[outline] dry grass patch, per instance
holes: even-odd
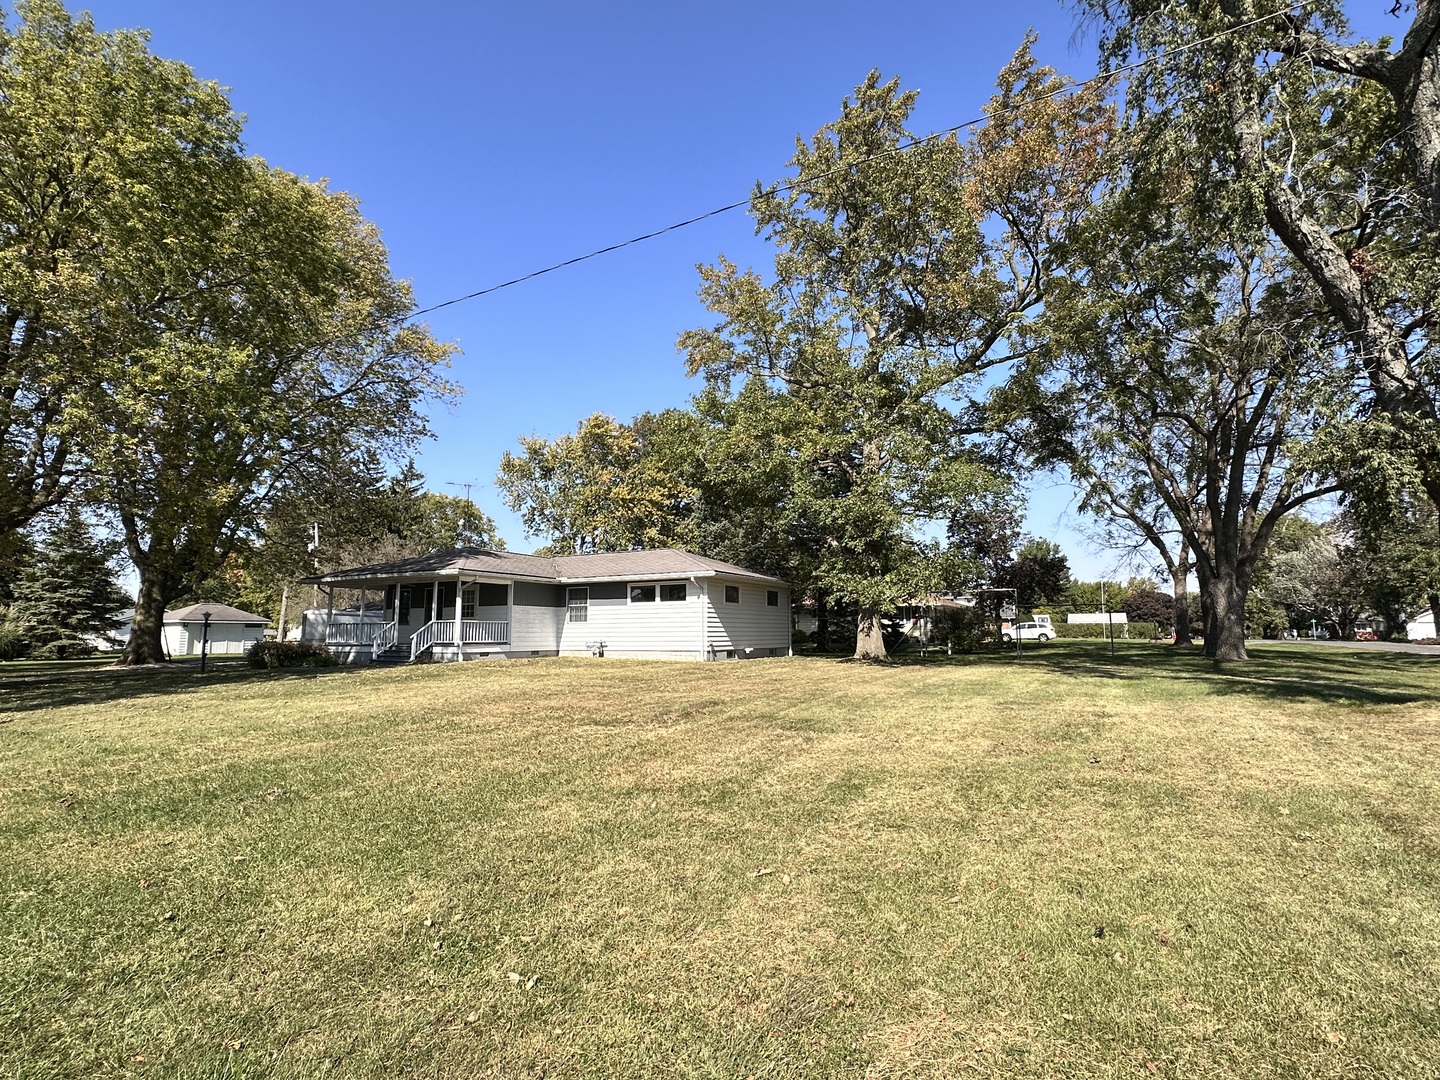
[[[0,733],[0,1057],[13,1076],[859,1076],[1440,1076],[1440,886],[1436,826],[1440,665],[1428,658],[1274,647],[1233,672],[1163,650],[1073,642],[1010,657],[879,667],[809,660],[703,665],[552,660],[299,676],[244,674],[0,690],[10,709]]]

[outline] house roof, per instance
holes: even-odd
[[[413,558],[336,571],[303,579],[304,583],[339,585],[379,580],[476,575],[559,583],[671,576],[711,576],[720,574],[785,585],[781,579],[749,571],[739,566],[676,549],[668,549],[558,556],[542,556],[472,548],[439,552]]]
[[[259,623],[268,624],[270,620],[266,616],[246,612],[228,605],[215,603],[198,603],[179,609],[165,612],[162,621],[166,623],[177,623],[195,621],[203,621],[205,613],[209,612],[211,623]]]

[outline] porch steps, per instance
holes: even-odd
[[[408,644],[391,646],[372,660],[372,666],[397,666],[411,663],[410,650]]]

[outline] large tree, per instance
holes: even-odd
[[[753,425],[764,430],[777,452],[793,455],[793,509],[820,530],[814,577],[818,587],[858,608],[857,658],[884,658],[880,614],[923,588],[931,547],[920,540],[920,523],[948,521],[958,506],[994,488],[993,477],[967,446],[963,406],[980,373],[1011,358],[1010,332],[1044,300],[1051,242],[1087,203],[1107,124],[1092,95],[1063,96],[1064,80],[1032,61],[1028,42],[1001,75],[987,125],[966,145],[951,137],[915,143],[906,125],[917,96],[873,72],[842,105],[841,117],[797,145],[786,185],[757,189],[751,208],[757,227],[778,249],[770,279],[722,259],[702,269],[701,299],[721,320],[714,328],[688,332],[679,339],[692,374],[703,374],[715,394],[748,394]]]
[[[78,467],[92,497],[116,513],[141,582],[126,662],[160,661],[162,611],[210,575],[258,524],[272,493],[317,477],[356,455],[399,452],[427,431],[417,402],[450,391],[437,372],[450,350],[403,321],[412,306],[408,287],[392,278],[377,231],[360,217],[355,201],[243,155],[239,121],[219,87],[198,81],[184,65],[151,57],[139,33],[98,34],[88,18],[72,19],[54,0],[30,0],[20,7],[21,26],[4,40],[5,129],[0,140],[0,180],[13,213],[0,260],[10,332],[1,389],[7,393],[4,503],[12,520],[57,497]]]
[[[1180,158],[1205,169],[1205,184],[1172,190],[1212,220],[1261,224],[1281,243],[1315,287],[1315,309],[1330,317],[1358,374],[1367,383],[1376,417],[1364,452],[1392,457],[1386,469],[1397,488],[1414,481],[1440,509],[1440,391],[1432,329],[1440,280],[1440,1],[1393,4],[1399,38],[1372,44],[1351,39],[1338,0],[1316,0],[1299,8],[1281,0],[1086,0],[1101,29],[1102,56],[1110,66],[1168,56],[1130,71],[1128,97],[1130,119],[1143,138],[1136,155],[1161,170]]]
[[[208,283],[200,280],[166,282],[154,271],[172,256],[184,259],[209,238],[197,231],[196,207],[237,161],[238,122],[218,86],[197,81],[184,66],[150,56],[139,33],[97,34],[88,15],[72,20],[57,0],[24,0],[18,6],[19,26],[0,26],[0,256],[0,530],[15,529],[66,495],[83,473],[87,424],[73,391],[94,377],[96,365],[123,355],[144,335],[139,324],[172,301],[174,293]]]
[[[1001,406],[1030,416],[1034,448],[1041,461],[1068,464],[1080,482],[1112,495],[1116,473],[1139,472],[1183,538],[1199,578],[1207,655],[1219,660],[1245,659],[1245,604],[1255,569],[1276,524],[1289,511],[1337,490],[1334,461],[1322,449],[1345,431],[1355,407],[1334,346],[1309,313],[1309,283],[1293,274],[1283,251],[1237,215],[1215,224],[1173,193],[1203,181],[1204,171],[1174,159],[1159,173],[1132,159],[1069,245],[1071,273],[1051,291],[1038,333],[1041,344],[1003,394]]]

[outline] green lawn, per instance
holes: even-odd
[[[1255,648],[1256,660],[1218,673],[1203,659],[1151,645],[1075,641],[1005,655],[875,667],[812,658],[705,665],[559,659],[279,676],[227,667],[219,673],[0,680],[0,1077],[954,1077],[1440,1077],[1440,660],[1289,645]]]

